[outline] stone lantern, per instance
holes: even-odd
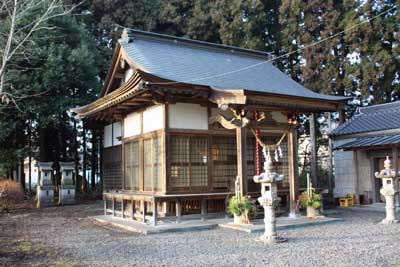
[[[385,198],[386,202],[386,218],[381,223],[396,223],[399,221],[396,219],[395,206],[395,197],[398,192],[395,189],[393,184],[396,177],[396,173],[391,167],[391,162],[388,156],[384,162],[384,168],[379,172],[375,173],[376,178],[382,179],[382,183],[383,185],[380,192]]]
[[[38,208],[44,206],[53,206],[54,204],[54,187],[52,179],[53,170],[52,166],[54,162],[40,162],[38,163],[39,175],[39,182],[37,188],[37,206]]]
[[[72,162],[60,162],[61,182],[61,184],[59,192],[59,203],[60,205],[71,204],[75,204],[75,194],[74,173],[74,163]]]
[[[264,210],[264,216],[265,230],[264,234],[260,237],[260,241],[270,244],[271,243],[284,242],[286,240],[277,236],[276,229],[276,225],[275,206],[279,203],[279,199],[277,195],[277,182],[282,181],[283,179],[283,175],[280,175],[272,171],[272,161],[269,154],[265,157],[264,168],[264,172],[259,175],[254,176],[254,182],[261,183],[261,197],[258,198],[259,203],[263,206]]]

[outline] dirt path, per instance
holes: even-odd
[[[0,213],[0,266],[41,266],[76,267],[83,266],[80,262],[75,259],[74,255],[69,255],[69,252],[64,250],[62,246],[53,245],[57,242],[57,231],[61,234],[63,230],[68,230],[64,225],[83,227],[89,223],[88,215],[98,214],[101,208],[100,204],[91,203],[86,205],[73,206],[67,207],[57,207],[37,209],[31,203],[25,203],[9,213]]]

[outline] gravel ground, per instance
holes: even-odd
[[[383,217],[384,213],[365,211],[344,211],[338,215],[346,220],[339,223],[280,231],[279,235],[288,239],[287,243],[265,246],[253,240],[258,236],[226,229],[220,229],[183,233],[152,235],[147,236],[135,234],[98,224],[87,218],[88,215],[101,214],[101,203],[42,209],[29,209],[12,214],[0,215],[0,266],[173,266],[400,266],[400,225],[383,225],[378,223]]]

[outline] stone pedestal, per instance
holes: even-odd
[[[381,221],[385,224],[398,223],[398,221],[396,218],[395,199],[395,195],[398,193],[396,191],[392,191],[392,193],[384,192],[386,190],[381,190],[381,195],[382,193],[385,197],[386,203],[386,208],[385,206],[386,212],[386,218]]]
[[[37,206],[38,208],[46,206],[53,206],[54,204],[54,186],[52,180],[52,176],[53,170],[52,168],[53,162],[40,162],[38,163],[39,175],[39,182],[37,188],[36,196],[37,200]]]
[[[76,203],[75,198],[75,186],[73,178],[74,177],[73,173],[74,169],[74,163],[72,162],[60,162],[60,169],[62,177],[61,180],[61,184],[59,192],[59,205],[63,205],[74,204]]]

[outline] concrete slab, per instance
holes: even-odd
[[[161,222],[156,226],[154,226],[125,218],[124,219],[110,215],[101,215],[92,217],[95,221],[117,227],[129,231],[144,234],[146,235],[151,234],[170,233],[175,232],[196,231],[212,229],[218,227],[220,227],[250,233],[264,232],[264,223],[262,219],[252,221],[252,224],[248,225],[241,225],[233,224],[233,219],[226,219],[225,217],[213,218],[209,219],[204,222],[198,219],[188,219],[184,220],[179,224],[173,221],[166,220]],[[319,225],[344,221],[343,219],[326,217],[317,219],[308,219],[304,217],[300,217],[295,219],[286,217],[277,217],[277,228],[278,230]]]
[[[146,224],[136,221],[128,219],[124,219],[110,215],[101,215],[92,217],[92,218],[98,222],[108,224],[117,227],[121,228],[128,231],[145,234],[145,235],[152,234],[166,233],[177,232],[194,231],[205,230],[211,229],[217,227],[221,220],[218,219],[210,220],[203,222],[200,220],[185,220],[180,223],[171,222],[160,224],[154,226]]]
[[[342,222],[344,220],[340,218],[323,217],[315,219],[308,219],[304,217],[295,218],[295,219],[287,217],[278,217],[276,226],[277,230],[290,229],[304,227],[314,226],[332,223]],[[256,220],[251,223],[253,224],[245,225],[238,225],[231,222],[227,223],[219,224],[220,227],[226,228],[234,230],[241,231],[249,233],[257,233],[264,232],[264,224],[263,220]]]

